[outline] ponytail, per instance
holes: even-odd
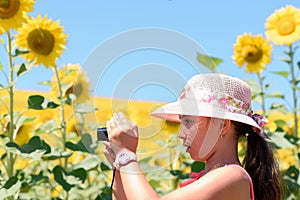
[[[264,140],[261,136],[253,131],[252,127],[238,122],[232,121],[233,125],[234,123],[235,130],[239,137],[246,136],[248,141],[246,154],[242,163],[246,171],[248,172],[252,179],[254,188],[255,195],[255,199],[260,200],[280,200],[282,197],[282,191],[280,181],[280,173],[278,165],[274,158],[274,157],[271,145]]]

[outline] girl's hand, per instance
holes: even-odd
[[[111,145],[110,145],[115,154],[116,154],[121,151],[124,150],[130,151],[136,153],[136,151],[138,143],[138,126],[133,123],[126,118],[123,113],[119,112],[114,114],[110,121],[107,122],[107,128],[109,140]]]

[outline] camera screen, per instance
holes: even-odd
[[[106,127],[101,127],[103,128],[98,128],[97,131],[97,140],[100,141],[109,141],[108,136],[107,130]]]

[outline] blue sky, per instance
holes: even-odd
[[[237,36],[247,32],[254,34],[264,34],[264,25],[267,18],[277,9],[286,5],[293,5],[300,8],[300,0],[289,0],[239,1],[235,0],[219,1],[214,0],[208,1],[192,0],[188,1],[178,0],[154,0],[150,1],[136,0],[119,1],[113,0],[109,1],[99,0],[73,1],[60,0],[37,0],[32,16],[48,14],[53,20],[59,20],[68,35],[67,49],[58,61],[59,66],[70,63],[79,63],[85,68],[87,63],[90,59],[90,55],[107,42],[107,53],[115,53],[115,48],[127,45],[124,39],[118,44],[114,43],[118,37],[132,31],[153,28],[171,33],[197,43],[201,50],[209,55],[221,58],[225,61],[216,71],[243,78],[257,80],[256,75],[249,75],[235,65],[231,58],[233,52],[232,47],[236,40]],[[189,61],[176,53],[163,49],[158,42],[154,48],[142,48],[121,53],[114,56],[109,65],[89,68],[89,76],[102,74],[98,79],[92,78],[92,94],[98,96],[111,96],[115,97],[139,99],[151,101],[174,101],[185,81],[197,72]],[[48,87],[39,85],[38,82],[52,79],[52,71],[43,67],[34,67],[31,71],[22,77],[17,84],[18,89],[48,91]],[[290,94],[285,88],[289,86],[282,78],[268,73],[287,67],[283,62],[279,61],[279,57],[283,56],[281,48],[275,46],[272,64],[268,65],[264,75],[268,74],[265,82],[273,83],[270,91],[283,90]],[[98,55],[100,65],[107,56],[105,51]],[[174,39],[174,48],[180,48],[180,40]],[[167,71],[156,71],[160,67]],[[160,38],[161,44],[165,38]],[[139,80],[133,83],[132,79]],[[147,69],[151,69],[148,73]]]

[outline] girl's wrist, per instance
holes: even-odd
[[[118,171],[120,168],[120,167],[128,165],[131,162],[137,162],[137,157],[135,153],[126,149],[127,150],[122,150],[117,153],[116,156],[115,161],[114,161],[113,165]]]

